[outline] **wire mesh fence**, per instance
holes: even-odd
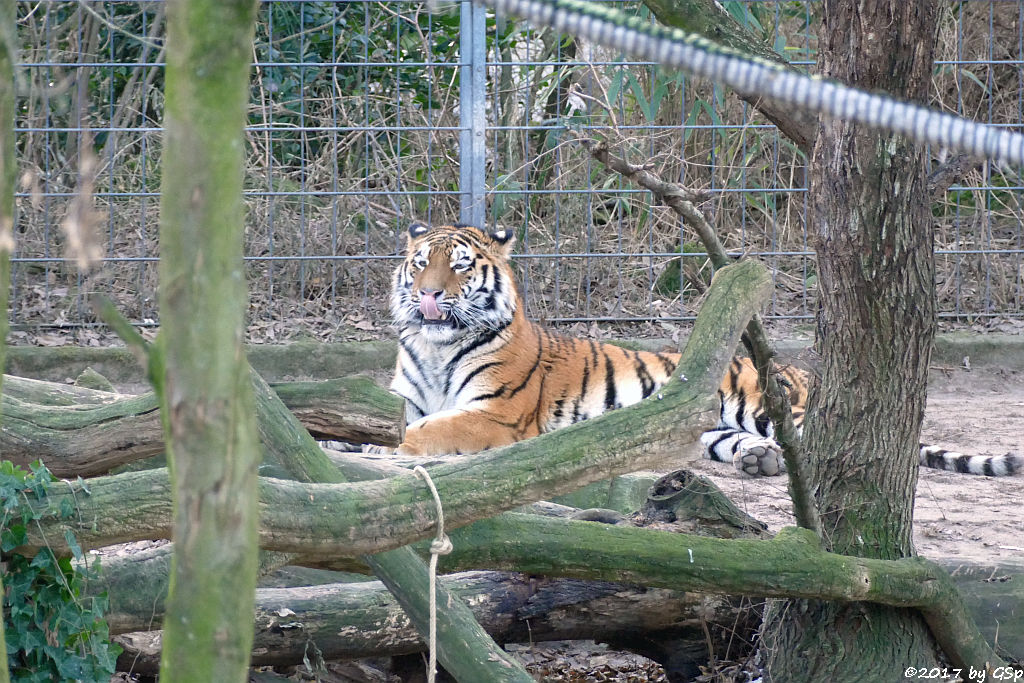
[[[733,252],[759,256],[772,268],[776,285],[768,318],[796,322],[813,318],[816,273],[808,236],[807,157],[760,114],[726,90],[574,38],[496,17],[464,0],[431,6],[409,0],[323,2],[276,0],[262,3],[253,54],[246,182],[250,333],[254,340],[280,339],[303,331],[322,337],[376,332],[385,323],[389,281],[409,221],[489,223],[514,230],[519,241],[517,262],[530,315],[555,325],[613,323],[651,329],[673,328],[693,317],[711,273],[702,249],[673,213],[590,157],[580,138],[603,140],[630,162],[645,164],[663,178],[708,194],[703,209]],[[21,170],[11,318],[17,332],[52,327],[87,331],[95,323],[86,298],[94,290],[111,296],[129,318],[142,326],[158,324],[156,300],[165,6],[159,1],[19,2],[19,36],[23,47],[17,136]],[[978,163],[934,205],[939,311],[949,321],[1024,327],[1024,233],[1019,170]],[[933,106],[986,122],[1018,128],[1024,123],[1024,0],[964,0],[945,5],[933,78]],[[741,1],[721,3],[748,31],[801,68],[814,69],[821,8],[814,2]],[[68,255],[68,222],[85,227],[102,254],[100,265],[84,275]],[[89,211],[74,204],[88,168],[91,203]],[[621,8],[646,18],[644,5],[622,1]],[[945,159],[943,150],[933,150],[936,167]]]

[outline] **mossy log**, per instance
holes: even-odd
[[[764,526],[739,512],[714,484],[680,471],[660,478],[648,476],[649,502],[635,505],[643,510],[630,516],[618,515],[619,523],[634,526],[656,525],[663,530],[692,532],[720,538],[767,538]],[[167,583],[172,543],[146,548],[111,549],[102,556],[103,572],[86,588],[89,594],[109,594],[110,602],[107,619],[112,633],[151,628],[163,617],[163,594]],[[262,575],[286,564],[313,566],[360,574],[369,573],[368,565],[356,558],[301,557],[293,554],[264,552]],[[443,560],[448,572],[487,568],[476,562],[475,542],[468,544],[456,543],[454,551]],[[540,502],[520,509],[522,514],[580,520],[589,510]],[[664,493],[666,481],[686,482],[686,487],[668,500]],[[490,542],[501,546],[509,541],[502,529],[490,526]],[[429,555],[429,542],[419,542],[412,546],[422,557]],[[452,531],[452,538],[457,541],[469,531],[465,528]],[[692,510],[700,511],[691,518],[683,518]]]
[[[470,606],[476,619],[498,642],[532,642],[569,639],[595,639],[614,642],[634,639],[640,634],[705,651],[708,646],[704,625],[714,630],[716,623],[735,630],[738,638],[748,637],[757,624],[756,612],[739,610],[730,600],[685,592],[624,586],[620,584],[544,578],[497,572],[472,572],[444,577],[446,587]],[[298,665],[314,646],[325,660],[391,656],[422,651],[422,641],[397,602],[379,581],[360,583],[332,584],[295,588],[258,588],[253,665]],[[160,632],[130,632],[114,638],[125,650],[120,660],[135,673],[151,673],[159,662]]]
[[[672,453],[677,445],[691,442],[714,418],[714,389],[743,327],[768,293],[771,284],[763,268],[750,261],[719,270],[677,370],[686,375],[669,385],[658,398],[604,416],[586,425],[579,425],[497,451],[450,461],[430,471],[449,510],[447,518],[457,525],[622,472],[640,468],[652,458],[650,441],[661,441]],[[358,535],[370,530],[365,543],[341,541],[346,551],[361,555],[401,546],[418,536],[397,534],[391,518],[431,534],[435,512],[420,480],[406,475],[367,484],[331,485],[264,480],[264,493],[285,487],[268,498],[261,495],[264,512],[275,516],[281,502],[295,502],[295,496],[312,505],[312,517],[329,525],[340,520]],[[166,473],[155,471],[92,479],[82,502],[94,511],[78,508],[83,517],[106,528],[97,535],[78,525],[79,541],[87,546],[108,531],[128,535],[148,528],[148,537],[159,536],[168,514]],[[521,668],[503,657],[500,649],[484,650],[478,638],[467,652],[469,631],[477,627],[471,618],[455,621],[453,605],[438,615],[448,622],[438,646],[445,666],[491,666],[490,680],[495,679],[494,663],[505,672],[501,679],[520,680]],[[425,574],[422,562],[407,548],[365,558],[423,630]],[[341,473],[314,447],[304,447],[282,460],[293,476],[315,481],[338,481]],[[363,509],[369,517],[356,522],[361,532],[348,522],[360,519],[335,504],[347,499],[360,500],[359,487],[387,493],[407,489],[397,507],[384,511],[376,502]],[[127,502],[134,520],[127,522],[109,507]],[[267,519],[264,527],[279,541],[294,532],[273,532],[278,523]],[[308,517],[300,524],[318,537],[324,529]],[[58,487],[54,487],[48,504],[60,505]],[[490,503],[481,506],[480,492],[489,492]],[[285,415],[281,415],[282,427],[293,430]],[[376,531],[382,531],[381,543],[371,540]],[[491,483],[472,480],[480,474]],[[268,537],[266,548],[276,543]]]
[[[919,559],[885,561],[825,554],[814,539],[792,530],[769,542],[686,537],[591,523],[530,517],[521,527],[511,514],[501,516],[517,541],[501,549],[477,550],[480,560],[501,569],[502,557],[518,563],[512,569],[604,580],[622,580],[675,589],[875,602],[921,608],[939,639],[955,659],[978,664],[995,659],[977,634],[946,574]],[[719,341],[724,326],[733,344],[749,317],[751,302],[767,291],[763,268],[749,262],[719,270],[678,369],[689,380],[671,382],[660,397],[497,451],[449,460],[429,469],[445,506],[449,526],[456,527],[650,463],[657,442],[675,445],[693,441],[715,413],[712,393],[733,346]],[[432,536],[436,512],[423,484],[412,474],[381,481],[339,485],[309,484],[263,479],[260,486],[261,547],[307,555],[352,557],[396,547]],[[47,516],[30,535],[28,552],[52,538],[57,550],[67,528],[75,531],[83,548],[129,539],[164,537],[170,510],[166,472],[154,471],[99,478],[89,481],[89,495],[66,483],[50,487],[50,504],[58,505],[65,496],[85,523],[57,521]],[[469,546],[496,520],[476,523],[459,541]],[[961,633],[973,634],[962,648],[958,639]],[[524,555],[511,560],[512,547]],[[127,520],[117,510],[132,511]]]
[[[456,527],[533,501],[572,491],[586,484],[660,463],[694,441],[716,418],[715,388],[742,328],[771,287],[764,267],[750,261],[719,270],[680,362],[681,381],[671,381],[657,397],[539,437],[480,454],[451,458],[429,469],[446,507],[446,519]],[[381,481],[333,485],[262,479],[258,490],[262,513],[261,548],[302,552],[313,548],[348,557],[388,550],[428,536],[434,530],[434,502],[420,479],[411,473]],[[48,514],[32,532],[22,552],[33,552],[44,545],[66,553],[61,541],[67,528],[75,532],[83,549],[119,542],[167,537],[170,512],[169,483],[166,469],[94,478],[84,485],[58,483],[51,486],[47,505],[59,505],[63,498],[79,513],[79,521],[58,520]]]
[[[592,523],[509,513],[494,519],[482,520],[452,535],[457,549],[453,558],[473,557],[478,566],[594,580],[614,580],[679,590],[784,597],[803,597],[844,601],[867,601],[921,609],[944,635],[967,633],[962,602],[943,571],[918,557],[892,561],[834,555],[821,550],[812,534],[788,529],[771,541],[725,540]],[[433,536],[432,524],[421,525],[410,516],[405,524],[395,524],[386,542],[376,536],[379,525],[359,522],[360,514],[345,515],[346,504],[363,498],[367,508],[385,508],[387,518],[413,514],[414,503],[397,504],[365,484],[333,485],[302,485],[295,482],[262,481],[263,547],[323,558],[364,554],[366,549]],[[137,484],[101,491],[93,479],[92,495],[76,492],[79,502],[104,501],[98,508],[91,507],[83,519],[102,526],[106,535],[115,530],[107,515],[112,510],[132,511],[142,523],[118,522],[117,528],[156,527],[151,537],[163,536],[170,504],[155,504],[152,499],[167,496],[165,475],[161,491],[159,471],[104,478],[108,480],[137,478]],[[451,500],[447,516],[455,527],[477,518],[485,502],[445,495],[447,476],[434,476],[443,500]],[[493,494],[510,506],[520,503],[516,491],[526,491],[522,488],[504,486]],[[48,520],[41,526],[48,539],[63,539],[63,527]],[[95,531],[75,527],[84,547],[95,541]],[[498,484],[476,484],[477,489],[489,490]],[[491,539],[501,536],[508,540],[497,547]],[[55,485],[53,495],[58,505],[62,494]],[[467,479],[475,479],[474,472],[462,470]],[[968,652],[967,663],[980,661]],[[369,482],[374,488],[390,482]]]
[[[647,585],[671,586],[675,590],[723,591],[740,595],[811,593],[849,600],[859,599],[869,583],[893,594],[865,596],[890,604],[915,604],[941,593],[928,585],[933,581],[948,585],[950,579],[923,561],[903,560],[893,563],[859,560],[837,556],[826,557],[815,547],[783,538],[778,546],[759,544],[735,546],[725,558],[707,545],[694,545],[697,537],[511,513],[452,532],[455,551],[443,561],[443,569],[463,571],[476,568],[520,569],[545,575],[635,581]],[[1002,650],[1018,658],[1024,651],[1024,629],[1020,607],[1024,602],[1024,565],[991,565],[945,564],[986,636],[998,640]],[[129,558],[107,562],[103,587],[111,596],[110,626],[115,633],[129,628],[152,627],[159,623],[160,602],[154,595],[166,579],[166,547],[135,553]],[[655,547],[638,555],[640,548],[649,548],[652,539],[674,551],[668,559]],[[646,532],[625,547],[617,541],[638,531]],[[753,560],[757,568],[745,573],[740,566]],[[764,548],[768,554],[747,552],[748,548]],[[797,575],[792,572],[794,562],[800,565]],[[725,573],[733,577],[723,584]]]
[[[965,598],[972,615],[988,638],[999,643],[1002,650],[1018,657],[1024,652],[1024,617],[1024,565],[991,565],[944,561],[942,565]],[[98,582],[89,585],[90,592],[108,592],[111,601],[108,619],[112,633],[157,627],[162,615],[161,589],[166,585],[169,545],[103,559],[104,570]],[[675,473],[663,479],[651,492],[651,498],[642,515],[634,516],[627,524],[652,523],[663,529],[677,517],[695,510],[700,521],[700,532],[716,537],[761,536],[756,527],[752,529],[748,518],[737,516],[722,493],[680,473]],[[509,514],[451,532],[455,551],[443,560],[444,570],[457,571],[502,566],[507,569],[525,566],[538,551],[531,543],[521,544],[519,539],[535,537],[546,523],[533,515]],[[559,534],[562,544],[571,548],[580,528],[590,531],[601,525],[588,524],[581,528],[577,522]],[[715,602],[706,604],[710,613],[722,617],[732,613],[730,604]],[[559,506],[539,506],[545,515],[570,515],[580,511]],[[560,556],[566,552],[556,541],[544,542],[546,554]],[[336,568],[366,572],[366,566],[357,562],[335,564]],[[296,558],[294,562],[329,565],[331,560],[317,562],[314,558]],[[604,556],[590,554],[590,560],[596,567],[604,565]],[[687,529],[692,520],[681,520],[671,527]],[[639,642],[622,642],[624,649],[636,649]],[[689,536],[676,536],[678,543],[686,547]],[[421,555],[427,552],[426,542],[416,545]],[[153,636],[136,636],[138,643],[144,643]],[[616,575],[617,566],[607,568],[607,573]],[[325,604],[322,609],[333,612],[336,607]],[[666,495],[671,488],[679,491],[679,495]],[[286,601],[281,604],[297,612],[293,605]],[[675,487],[672,482],[684,483],[684,488]],[[257,642],[264,638],[257,628]],[[647,651],[653,659],[663,660]]]
[[[389,341],[331,343],[297,342],[289,344],[253,344],[244,346],[251,366],[269,382],[343,377],[359,373],[383,371],[393,368],[396,356],[396,345]],[[87,368],[91,367],[116,385],[146,385],[144,372],[133,353],[128,348],[96,348],[67,346],[63,347],[10,347],[8,351],[4,372],[13,375],[56,382],[60,382],[77,377]]]
[[[123,464],[162,453],[164,446],[157,399],[153,393],[130,396],[5,375],[1,408],[5,418],[0,429],[0,451],[4,458],[23,466],[40,458],[57,477],[95,476]],[[310,432],[320,438],[395,446],[400,443],[404,429],[404,403],[363,375],[316,382],[290,382],[273,385],[274,391]],[[259,427],[267,444],[266,430],[273,429],[273,421],[261,418],[266,411],[265,402],[258,402]]]
[[[648,656],[685,679],[699,673],[699,666],[707,661],[709,647],[723,646],[717,656],[725,656],[725,644],[748,638],[757,625],[760,612],[745,599],[716,597],[673,591],[652,590],[602,582],[523,578],[520,574],[477,573],[470,576],[445,577],[443,585],[470,604],[479,621],[493,637],[505,642],[592,637]],[[299,664],[308,653],[307,646],[312,642],[325,659],[400,654],[422,650],[422,643],[395,602],[389,599],[380,583],[293,589],[291,585],[257,592],[257,623],[253,662],[264,664]],[[162,616],[162,590],[166,583],[170,545],[106,557],[100,579],[90,584],[89,591],[108,593],[111,601],[107,617],[112,633],[155,627]],[[707,510],[700,520],[714,525],[717,534],[723,526],[733,526],[728,533],[742,533],[743,526],[730,525],[731,515],[713,514],[731,509],[724,496],[711,485],[703,488],[681,473],[669,477],[643,476],[624,477],[626,490],[652,489],[658,505],[657,521],[664,527],[680,506]],[[134,632],[116,640],[126,649],[122,657],[138,673],[152,670],[158,660],[161,640],[158,632]],[[344,456],[345,469],[357,477],[373,477],[395,469],[379,463],[361,463],[353,473],[351,465],[361,459]],[[588,505],[605,505],[623,497],[615,492],[622,486],[592,486]],[[539,504],[531,507],[546,515],[577,516],[583,511],[559,505]],[[685,489],[668,503],[662,491],[679,481],[686,482]],[[473,554],[457,553],[448,560],[473,565]],[[686,498],[717,499],[721,503],[685,504]],[[465,582],[481,583],[485,591],[473,593]],[[729,634],[709,642],[707,634]],[[500,534],[492,538],[496,544],[505,542]],[[647,515],[632,523],[649,521]],[[429,552],[421,543],[420,554]]]
[[[712,419],[715,411],[710,395],[693,396],[688,382],[679,382],[677,391],[686,395],[680,411],[664,411],[662,403],[669,403],[668,391],[664,401],[653,401],[613,412],[595,420],[496,451],[454,458],[429,469],[445,504],[448,523],[455,527],[533,501],[551,497],[665,457],[645,441],[644,434],[661,433],[675,445],[691,443]],[[261,546],[270,549],[300,553],[319,547],[326,554],[348,557],[394,548],[432,534],[435,514],[433,501],[421,480],[411,473],[380,481],[338,485],[312,484],[261,478],[258,495],[262,512]],[[168,537],[170,510],[169,480],[165,469],[92,478],[83,484],[57,482],[49,487],[46,505],[59,506],[64,499],[79,513],[77,522],[44,517],[20,552],[33,552],[44,545],[64,553],[63,531],[72,529],[84,549],[120,542]]]

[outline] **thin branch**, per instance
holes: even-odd
[[[131,323],[123,316],[110,299],[103,295],[95,294],[90,299],[91,307],[98,318],[107,324],[124,343],[134,356],[141,367],[148,369],[152,347]]]
[[[961,179],[970,171],[978,167],[981,163],[965,154],[961,154],[952,157],[938,167],[928,176],[927,185],[927,191],[933,200],[939,199],[948,191],[949,187]]]
[[[788,393],[778,379],[778,369],[772,360],[776,354],[761,324],[759,316],[755,316],[748,324],[744,338],[758,371],[764,409],[774,425],[776,440],[781,447],[789,478],[790,493],[794,503],[794,513],[799,526],[812,530],[821,537],[821,527],[818,512],[811,499],[804,464],[804,454],[799,435],[793,422]],[[657,200],[669,207],[697,232],[714,266],[718,269],[733,263],[713,228],[695,204],[707,199],[708,195],[691,191],[679,184],[664,181],[646,167],[633,164],[611,153],[608,144],[581,137],[580,142],[597,161],[651,192]]]

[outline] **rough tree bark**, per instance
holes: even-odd
[[[14,199],[16,168],[14,127],[16,102],[14,75],[14,66],[16,55],[14,31],[16,14],[14,0],[0,0],[0,369],[5,365],[8,324],[7,316],[10,276],[10,256],[13,249]],[[0,683],[9,681],[4,621],[0,617]],[[3,583],[0,579],[0,597],[4,594]]]
[[[256,0],[176,0],[168,3],[165,129],[160,228],[161,248],[159,301],[162,326],[151,373],[159,395],[174,492],[173,536],[176,543],[168,594],[161,681],[246,681],[253,635],[251,624],[257,569],[257,528],[256,485],[259,454],[251,380],[243,348],[247,297],[242,258],[243,216],[243,141]]]
[[[816,341],[822,358],[820,386],[812,390],[804,441],[811,458],[809,479],[821,517],[826,547],[834,552],[870,558],[894,559],[914,556],[911,535],[913,497],[917,477],[918,441],[923,415],[929,358],[935,331],[933,247],[924,151],[900,136],[878,134],[841,121],[828,121],[820,127],[812,158],[810,193],[814,237],[820,278]],[[913,611],[855,603],[785,602],[771,605],[766,616],[765,644],[772,681],[871,681],[900,679],[905,666],[930,667],[936,662],[936,643],[921,616]],[[886,90],[924,101],[929,88],[939,5],[931,0],[825,0],[819,67],[821,74],[869,90]]]

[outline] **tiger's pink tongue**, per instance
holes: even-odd
[[[420,311],[424,317],[429,320],[441,320],[443,317],[442,313],[437,305],[435,295],[421,294]]]

